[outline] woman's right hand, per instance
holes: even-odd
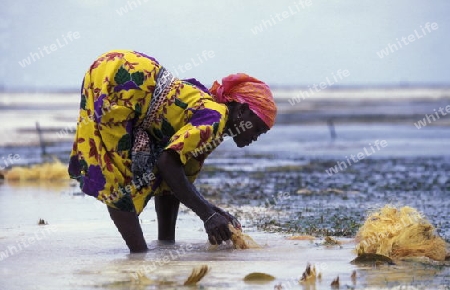
[[[242,227],[240,223],[237,218],[232,215],[228,212],[216,206],[213,206],[213,209],[220,214],[226,218],[233,226],[235,228],[241,231]]]
[[[213,245],[220,245],[224,241],[231,239],[231,232],[228,227],[229,221],[225,217],[215,211],[209,218],[205,220],[204,225],[206,231],[208,235],[209,242]]]

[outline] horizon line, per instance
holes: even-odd
[[[370,89],[401,88],[405,89],[412,88],[437,88],[435,89],[450,88],[450,83],[385,83],[373,84],[367,83],[369,84],[346,84],[334,85],[327,88],[327,90],[356,89]],[[8,87],[0,86],[0,93],[27,93],[31,92],[36,93],[79,93],[81,89],[72,87],[43,87],[39,86],[33,87],[29,86],[25,87]],[[271,89],[276,89],[280,90],[285,89],[289,90],[294,89],[303,89],[308,88],[312,85],[308,84],[268,84]]]

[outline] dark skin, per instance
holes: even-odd
[[[240,228],[239,222],[231,215],[207,201],[187,178],[182,164],[177,153],[171,150],[167,150],[162,153],[157,162],[157,166],[163,178],[171,189],[173,195],[155,196],[155,206],[158,222],[158,240],[163,243],[175,243],[175,229],[179,206],[180,202],[195,212],[203,222],[211,244],[219,244],[231,238],[231,233],[227,226],[230,222]],[[251,110],[247,104],[228,103],[229,115],[224,132],[232,133],[233,139],[238,147],[243,147],[247,146],[269,130],[268,126]],[[132,253],[146,252],[148,248],[136,213],[122,211],[107,207],[111,217],[126,243]]]

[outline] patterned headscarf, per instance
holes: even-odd
[[[277,110],[272,94],[268,85],[261,81],[243,73],[236,73],[228,76],[222,79],[222,85],[215,81],[210,90],[217,102],[221,103],[225,103],[234,101],[240,103],[244,103],[248,104],[250,109],[270,128],[272,127],[275,121]]]

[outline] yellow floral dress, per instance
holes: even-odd
[[[170,193],[170,189],[162,179],[155,165],[156,160],[164,150],[172,149],[178,153],[188,179],[193,183],[199,173],[205,159],[221,142],[228,114],[227,107],[214,101],[208,90],[194,79],[180,80],[175,78],[153,58],[135,51],[117,50],[102,54],[91,66],[85,75],[82,86],[79,118],[68,170],[70,177],[78,181],[83,192],[96,198],[111,207],[140,214],[153,195]]]

